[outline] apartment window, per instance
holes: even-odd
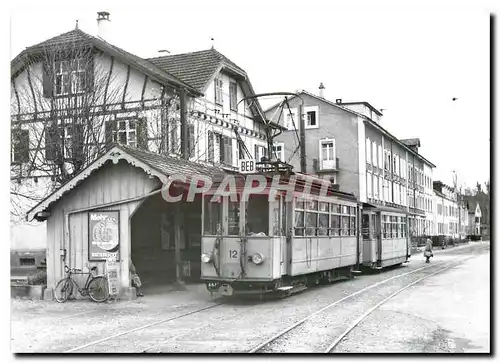
[[[395,153],[393,156],[393,167],[392,172],[397,175],[397,159],[398,157]]]
[[[367,196],[368,198],[372,198],[372,175],[371,173],[367,173]]]
[[[327,139],[323,140],[320,140],[320,151],[321,169],[334,169],[335,167],[335,140],[333,139]]]
[[[380,176],[379,175],[378,180],[379,194],[379,198],[380,200],[384,200],[384,190],[383,186],[384,186],[383,182],[383,178]]]
[[[230,107],[231,111],[237,111],[237,84],[233,82],[231,82],[229,86],[230,103]]]
[[[371,164],[371,143],[369,138],[367,138],[366,141],[366,162],[370,164]]]
[[[378,145],[378,167],[382,169],[383,167],[383,156],[384,158],[382,151],[382,146],[380,145]]]
[[[54,91],[57,96],[84,92],[86,87],[86,65],[84,59],[75,59],[70,61],[67,60],[54,62]]]
[[[284,108],[284,127],[288,129],[289,130],[293,130],[298,129],[299,123],[297,115],[297,109],[295,108],[289,108],[291,109],[286,108],[285,110]]]
[[[221,79],[217,78],[216,77],[214,81],[215,85],[215,103],[219,105],[223,105],[223,82]]]
[[[29,130],[17,129],[12,130],[12,163],[23,163],[29,161]]]
[[[319,115],[318,106],[310,106],[308,107],[304,107],[304,111],[306,116],[306,121],[305,128],[318,128],[319,126],[318,113]]]
[[[263,146],[258,145],[254,145],[254,154],[256,162],[260,162],[262,158],[267,156],[267,149]]]
[[[278,160],[283,162],[285,161],[284,154],[284,143],[275,143],[273,146],[273,156]]]
[[[379,198],[379,180],[378,176],[374,175],[373,176],[373,190],[374,198],[378,200]]]
[[[136,121],[134,120],[119,120],[118,123],[118,128],[116,133],[117,137],[117,141],[122,144],[127,145],[132,147],[136,147],[137,136]]]
[[[233,147],[232,143],[233,139],[226,136],[222,136],[222,140],[220,151],[220,162],[226,165],[232,166],[233,164]]]
[[[379,166],[378,162],[377,153],[377,146],[376,142],[372,142],[372,157],[373,165],[377,167]]]

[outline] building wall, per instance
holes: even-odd
[[[318,107],[317,118],[316,120],[318,127],[314,128],[305,128],[305,139],[306,173],[333,177],[342,191],[353,193],[360,198],[359,175],[359,167],[358,126],[359,122],[358,117],[337,107],[306,94],[301,94],[304,112],[307,107]],[[294,167],[294,171],[301,171],[300,165],[300,149],[298,149],[300,134],[299,121],[297,115],[300,99],[294,98],[289,102],[294,118],[294,122],[298,130],[287,130],[275,138],[275,143],[283,143],[285,161],[290,163]],[[339,160],[338,171],[331,171],[323,174],[314,168],[316,158],[320,164],[320,141],[329,139],[334,140],[335,157]],[[276,106],[266,111],[266,115],[270,120],[276,111]],[[284,114],[278,119],[272,119],[273,121],[278,120],[280,125],[284,125]],[[284,113],[289,110],[285,107]]]
[[[88,211],[70,215],[69,220],[69,238],[65,237],[67,228],[65,218],[68,213],[76,210],[136,197],[142,196],[161,186],[157,178],[150,178],[140,169],[132,167],[121,160],[116,166],[109,162],[82,182],[77,189],[73,189],[66,194],[50,208],[51,215],[47,221],[47,280],[48,288],[54,288],[56,283],[63,277],[64,263],[73,268],[78,268],[88,272],[87,263],[98,268],[98,273],[104,273],[104,262],[88,262]],[[120,261],[119,266],[120,282],[122,287],[130,286],[128,266],[128,261],[130,254],[130,234],[129,221],[140,202],[136,201],[100,209],[98,210],[120,210]],[[62,252],[66,248],[66,262],[63,261]]]

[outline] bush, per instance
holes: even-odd
[[[42,269],[38,270],[34,273],[28,276],[28,285],[47,285],[47,273],[45,269]]]

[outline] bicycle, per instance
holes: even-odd
[[[92,300],[96,302],[104,302],[108,300],[109,294],[108,279],[104,276],[94,276],[94,272],[98,269],[95,266],[91,268],[89,272],[82,272],[82,270],[74,268],[72,269],[65,265],[65,272],[67,276],[59,281],[56,286],[54,294],[57,302],[62,303],[66,302],[73,293],[73,286],[76,286],[79,293],[83,296],[89,295]],[[81,288],[71,275],[83,275],[88,274],[87,279],[83,288]]]

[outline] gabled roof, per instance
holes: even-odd
[[[246,72],[218,51],[212,48],[212,49],[174,55],[151,58],[148,61],[165,70],[167,70],[179,78],[195,87],[201,92],[203,92],[211,79],[220,66],[223,65],[242,77],[246,79]]]
[[[52,47],[68,45],[76,43],[80,43],[87,44],[118,58],[125,63],[130,65],[147,74],[161,83],[169,82],[175,85],[184,87],[189,91],[197,95],[201,94],[196,88],[167,71],[158,67],[149,61],[134,55],[97,37],[88,34],[79,29],[75,29],[59,35],[40,43],[25,49],[11,61],[11,76],[13,76],[25,67],[23,60],[30,56],[40,54],[47,49]]]
[[[194,86],[199,92],[204,93],[210,82],[221,69],[232,74],[240,81],[240,85],[245,96],[250,96],[256,94],[245,71],[221,53],[211,47],[211,49],[187,53],[151,58],[147,60],[162,69],[167,70],[185,82]],[[264,113],[257,99],[250,108],[254,116],[260,121],[261,117]]]
[[[224,169],[213,166],[208,166],[178,158],[158,154],[151,152],[129,147],[122,145],[116,145],[95,160],[79,173],[31,209],[27,214],[27,220],[30,221],[37,217],[37,214],[47,209],[64,195],[90,176],[95,171],[101,168],[106,162],[111,161],[115,164],[122,160],[136,167],[140,168],[149,175],[157,177],[162,183],[166,181],[169,176],[175,175],[192,176],[194,175],[211,177],[225,173]]]

